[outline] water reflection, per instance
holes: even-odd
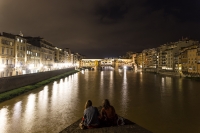
[[[114,74],[113,76],[113,71],[110,71],[109,76],[109,88],[108,86],[109,91],[109,95],[110,99],[113,99],[113,95],[114,83],[114,76],[113,78]]]
[[[171,86],[172,82],[172,78],[170,77],[166,77],[166,86],[169,88]]]
[[[144,82],[143,81],[143,74],[144,73],[140,72],[140,83]]]
[[[8,130],[7,123],[8,125],[8,117],[9,119],[8,114],[8,109],[4,107],[5,108],[0,109],[0,125],[1,127],[0,132],[4,133],[5,132]]]
[[[45,116],[46,114],[47,109],[48,105],[48,100],[49,86],[45,86],[43,89],[43,90],[40,91],[38,97],[37,95],[38,99],[37,98],[38,102],[37,105],[35,105],[37,107],[38,111],[37,113],[39,113],[39,115]],[[31,96],[30,94],[29,98]],[[33,106],[33,105],[29,105],[32,106]]]
[[[84,74],[86,72],[83,70],[81,70],[81,73]]]
[[[165,91],[165,78],[163,76],[161,79],[161,85],[162,83],[161,87],[162,91]]]
[[[101,71],[100,74],[100,82],[99,80],[100,84],[100,97],[103,97],[104,93],[104,71]]]
[[[33,125],[32,125],[33,123],[31,122],[35,121],[35,112],[36,114],[35,109],[35,104],[36,96],[35,94],[31,94],[28,96],[28,100],[25,106],[25,111],[24,109],[23,117],[24,117],[22,125],[23,125],[22,128],[26,128],[21,130],[23,131],[27,131],[31,132]]]
[[[122,105],[123,109],[122,107],[123,111],[122,109],[122,115],[125,116],[126,115],[127,107],[127,101],[129,98],[127,94],[128,83],[127,80],[127,73],[126,68],[123,72],[123,76],[122,87]]]
[[[16,103],[15,103],[14,107],[13,116],[11,117],[15,118],[13,120],[13,125],[17,125],[15,124],[20,123],[20,121],[18,121],[21,116],[22,110],[22,102],[20,101]],[[0,118],[1,118],[1,117],[0,116]]]
[[[88,88],[89,84],[89,80],[88,82],[89,78],[89,71],[85,71],[84,77],[85,81],[86,88]]]
[[[200,117],[198,114],[200,111],[199,103],[200,105],[200,90],[199,88],[200,82],[184,79],[147,73],[143,73],[130,71],[85,71],[84,74],[80,72],[60,80],[56,81],[38,89],[2,103],[0,103],[0,124],[1,128],[0,133],[11,132],[19,133],[24,132],[46,132],[50,133],[59,132],[80,118],[83,114],[84,105],[86,100],[91,99],[93,102],[94,106],[100,106],[103,99],[108,98],[113,106],[115,107],[117,113],[146,128],[156,133],[178,133],[176,132],[187,133],[189,132],[196,133],[200,132]]]
[[[57,100],[58,86],[57,82],[54,82],[53,85],[52,90],[51,88],[52,94],[51,101],[51,105],[52,111],[54,107],[55,107],[57,103],[56,99]]]

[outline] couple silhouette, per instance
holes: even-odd
[[[97,107],[92,106],[92,102],[91,100],[87,100],[85,104],[84,115],[83,115],[81,123],[79,125],[80,128],[83,129],[97,128],[102,127],[117,126],[119,121],[119,118],[121,119],[120,121],[123,121],[123,119],[116,114],[115,109],[110,103],[108,99],[104,99],[102,103],[102,106],[98,111]],[[121,125],[125,123],[120,122],[120,126]]]

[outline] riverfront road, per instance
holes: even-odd
[[[100,106],[103,99],[108,98],[111,104],[115,107],[117,114],[124,117],[146,129],[155,133],[200,133],[200,105],[200,88],[199,90],[200,82],[188,79],[181,78],[149,73],[143,73],[131,71],[107,70],[103,71],[83,71],[44,86],[7,101],[0,103],[0,133],[58,133],[78,120],[83,116],[84,105],[87,99],[92,100],[94,106]]]

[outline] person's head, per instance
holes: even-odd
[[[105,99],[102,104],[102,106],[106,109],[110,107],[110,103],[108,99]]]
[[[89,100],[85,103],[85,109],[91,106],[92,106],[92,102],[93,101]]]

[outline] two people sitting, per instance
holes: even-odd
[[[103,102],[101,111],[99,112],[97,108],[92,106],[92,101],[90,100],[87,101],[85,105],[84,115],[80,124],[79,125],[81,129],[91,128],[95,128],[105,126],[116,126],[117,124],[118,115],[116,113],[114,107],[110,105],[110,103],[108,99],[105,99]]]

